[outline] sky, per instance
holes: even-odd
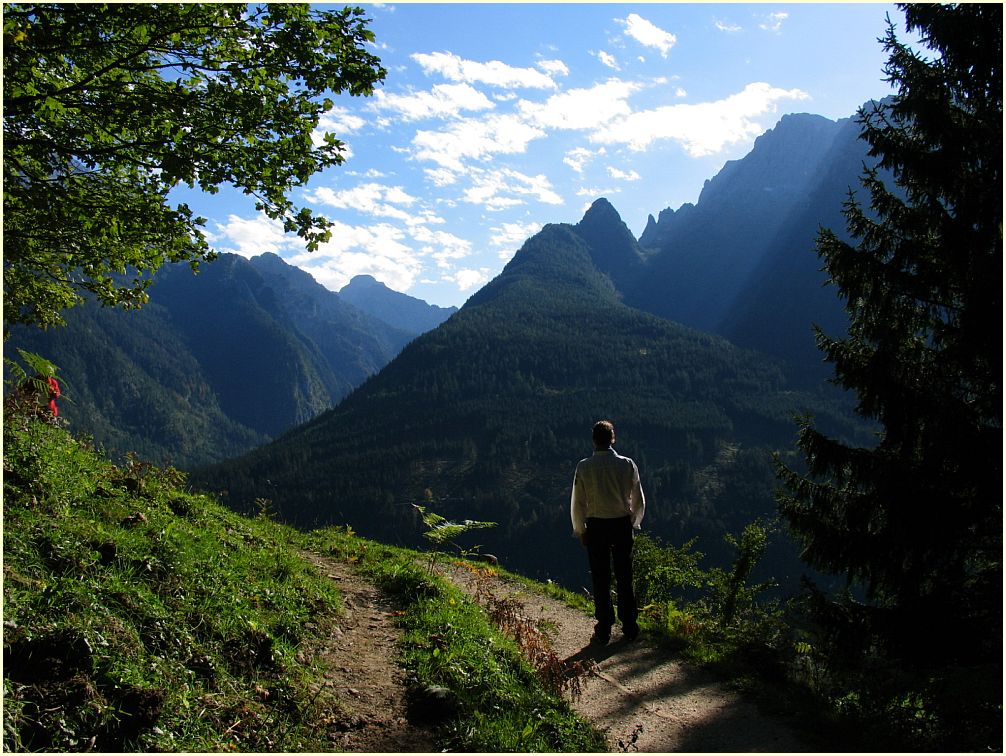
[[[755,139],[789,113],[815,113],[833,120],[851,117],[865,101],[891,93],[882,71],[886,58],[878,39],[885,34],[887,14],[903,34],[903,15],[892,4],[802,4],[415,4],[363,4],[376,37],[371,49],[389,73],[371,98],[339,96],[320,126],[346,143],[346,163],[318,174],[292,194],[296,203],[308,205],[334,222],[332,241],[310,254],[298,238],[256,212],[252,203],[235,190],[184,198],[196,213],[208,218],[206,229],[213,248],[250,257],[270,251],[311,273],[322,285],[337,292],[355,275],[370,274],[391,288],[441,306],[458,306],[501,271],[524,241],[550,222],[576,223],[596,198],[607,197],[637,238],[651,214],[697,201],[704,182],[751,150]]]

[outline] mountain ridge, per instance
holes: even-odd
[[[150,302],[139,311],[123,312],[88,302],[67,312],[67,327],[44,332],[15,327],[4,351],[11,357],[16,347],[45,355],[58,364],[64,387],[61,415],[76,432],[89,434],[115,456],[135,451],[145,458],[187,467],[241,454],[332,406],[391,359],[418,332],[399,329],[345,302],[304,272],[270,253],[249,259],[225,253],[194,276],[186,265],[169,265],[159,271],[150,287]]]
[[[269,498],[281,517],[297,524],[346,523],[362,535],[405,545],[416,544],[421,529],[411,503],[427,502],[445,516],[499,522],[500,528],[480,534],[484,546],[530,577],[574,580],[567,566],[577,563],[577,544],[569,537],[568,492],[574,463],[589,452],[589,428],[598,417],[610,417],[619,429],[620,448],[639,462],[651,506],[647,526],[660,536],[678,540],[702,533],[708,552],[726,554],[719,536],[774,510],[774,478],[767,454],[792,442],[792,413],[813,407],[839,424],[846,422],[832,400],[792,391],[777,364],[716,337],[625,305],[611,279],[594,264],[590,236],[622,235],[622,219],[602,205],[603,225],[549,224],[525,243],[503,270],[442,326],[419,337],[333,409],[240,458],[194,472],[193,482],[208,489],[229,491],[232,505],[248,508],[255,499]]]
[[[827,377],[815,355],[811,324],[820,321],[832,328],[844,328],[845,318],[842,304],[832,289],[821,290],[826,282],[813,247],[821,224],[844,230],[841,208],[849,189],[857,186],[862,166],[870,161],[853,119],[830,120],[813,114],[789,114],[755,140],[754,148],[743,158],[726,163],[721,171],[705,183],[697,203],[660,211],[656,220],[650,215],[639,242],[646,251],[646,262],[638,276],[625,284],[626,302],[646,311],[733,339],[740,345],[758,349],[796,367],[795,374],[812,383]],[[771,296],[759,296],[767,282],[774,283]],[[789,315],[788,323],[778,317],[780,304]],[[809,360],[818,367],[805,368]]]
[[[338,293],[342,300],[396,328],[418,335],[437,326],[457,311],[457,307],[441,307],[393,290],[370,275],[356,275]]]

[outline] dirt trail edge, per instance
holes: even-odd
[[[593,627],[593,619],[557,600],[530,592],[521,585],[498,580],[498,596],[517,592],[529,619],[541,620],[554,630],[554,646],[559,657],[568,663],[580,661],[593,669],[582,682],[580,697],[572,703],[578,714],[605,732],[611,751],[668,752],[804,752],[813,750],[787,722],[765,715],[754,703],[726,687],[711,674],[682,663],[669,652],[640,641],[624,642],[616,628],[609,646],[591,647],[588,643]],[[462,589],[471,590],[471,575],[467,570],[447,569],[447,577]]]

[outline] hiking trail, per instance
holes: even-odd
[[[546,626],[559,658],[570,664],[579,661],[591,668],[581,681],[581,695],[571,703],[576,712],[604,732],[611,752],[804,752],[813,750],[791,723],[766,713],[740,693],[728,688],[714,675],[676,659],[673,653],[640,640],[628,643],[621,640],[617,625],[608,646],[588,646],[594,619],[556,599],[536,594],[500,576],[493,579],[500,595],[518,594],[528,618]],[[328,683],[336,689],[343,704],[330,737],[338,748],[351,752],[438,752],[433,730],[408,720],[404,672],[396,665],[399,630],[394,623],[394,606],[347,564],[307,552],[307,556],[325,574],[338,582],[347,610],[336,633],[315,652],[326,656],[330,667]],[[467,593],[474,589],[471,571],[442,565],[441,574]]]

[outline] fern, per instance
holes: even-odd
[[[460,522],[453,522],[427,509],[425,506],[412,504],[422,517],[423,523],[427,529],[422,535],[435,547],[442,547],[445,543],[454,546],[462,556],[468,556],[479,548],[478,546],[466,550],[457,545],[454,540],[461,535],[472,530],[496,527],[498,523],[485,521],[476,521],[467,519]],[[431,553],[429,569],[432,573],[436,559],[437,553],[434,549]]]

